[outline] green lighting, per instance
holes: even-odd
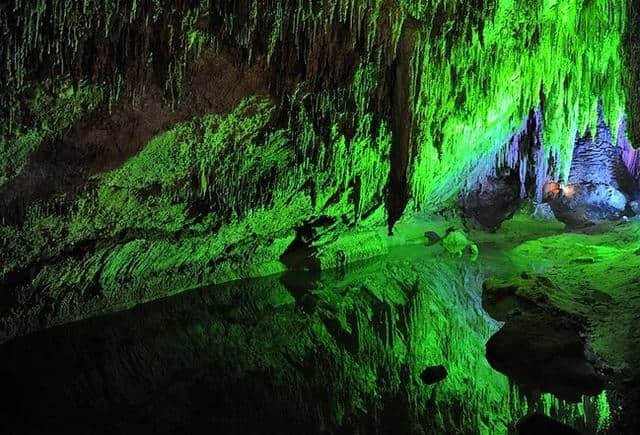
[[[630,140],[639,134],[640,110],[637,94],[640,13],[627,0],[127,0],[16,0],[0,7],[0,232],[0,286],[10,289],[0,295],[0,342],[47,327],[109,313],[208,285],[263,277],[275,309],[271,322],[251,335],[235,324],[227,330],[251,370],[275,371],[288,386],[286,367],[303,366],[312,353],[328,371],[313,373],[315,385],[328,384],[326,411],[335,427],[349,427],[350,418],[382,419],[383,398],[401,399],[403,410],[426,431],[446,433],[453,427],[485,434],[511,434],[517,419],[538,411],[577,427],[607,432],[617,419],[615,388],[573,405],[546,393],[526,395],[488,364],[484,345],[500,326],[483,312],[478,300],[485,277],[542,270],[557,289],[547,300],[587,323],[594,352],[618,375],[629,367],[628,347],[611,338],[611,313],[595,322],[590,307],[620,306],[639,281],[628,271],[640,268],[640,222],[628,222],[600,234],[564,233],[561,223],[532,223],[517,216],[495,235],[465,229],[456,213],[459,194],[504,162],[512,139],[532,116],[540,128],[542,175],[564,184],[568,180],[576,137],[596,127],[599,103],[614,139],[627,114]],[[100,134],[114,125],[132,129],[129,140],[74,143],[71,131],[94,125]],[[299,296],[283,282],[303,269],[314,283],[300,290],[313,301],[313,313],[301,314]],[[426,366],[446,365],[447,378],[427,386],[419,378]],[[46,187],[37,175],[48,171],[61,179]],[[403,245],[414,257],[388,260]],[[388,256],[373,265],[351,265],[377,256]],[[432,230],[433,246],[425,247],[425,229]],[[300,342],[291,338],[294,325],[302,330]],[[146,123],[161,110],[161,123]],[[309,380],[295,377],[292,389]]]
[[[427,206],[434,206],[455,196],[468,175],[484,165],[492,165],[496,155],[504,151],[504,146],[532,109],[543,107],[543,140],[547,154],[556,157],[558,173],[556,177],[567,180],[575,137],[596,125],[598,99],[602,98],[607,119],[615,129],[623,113],[625,101],[622,80],[624,68],[620,55],[626,15],[625,2],[568,0],[529,2],[504,0],[495,2],[493,15],[487,15],[481,30],[469,22],[455,23],[468,28],[469,37],[452,42],[445,39],[420,43],[415,57],[416,81],[415,108],[419,130],[417,134],[418,148],[412,179],[412,190],[418,202]]]

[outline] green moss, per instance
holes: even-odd
[[[59,14],[46,2],[20,0],[14,9],[0,11],[12,40],[0,54],[8,85],[21,93],[33,72],[26,60],[40,49],[57,54],[73,46],[95,51],[90,36],[118,35],[107,57],[103,80],[110,96],[117,98],[123,87],[138,96],[140,89],[129,81],[145,83],[152,68],[164,85],[169,101],[176,102],[189,64],[206,46],[221,41],[243,48],[249,63],[262,54],[270,63],[290,58],[304,59],[309,66],[293,94],[283,91],[283,107],[293,119],[286,137],[296,142],[296,172],[311,172],[321,200],[335,189],[335,177],[357,196],[356,219],[388,181],[377,174],[386,170],[390,136],[384,95],[393,92],[386,78],[390,64],[410,61],[398,58],[397,46],[404,27],[417,28],[410,83],[403,84],[411,94],[407,110],[414,112],[413,125],[408,126],[413,142],[408,175],[415,206],[430,211],[449,203],[469,178],[492,167],[510,137],[532,109],[542,108],[544,121],[543,134],[546,155],[556,160],[554,178],[567,179],[575,136],[595,125],[597,100],[602,99],[606,119],[615,131],[627,101],[621,79],[627,75],[621,54],[627,21],[627,4],[621,0],[552,0],[471,2],[432,0],[402,0],[397,3],[383,0],[333,0],[329,2],[274,0],[252,0],[242,5],[217,5],[205,0],[173,8],[165,1],[136,3],[121,14],[112,2],[85,0],[77,5],[65,4]],[[351,82],[337,90],[322,81],[346,76],[342,68],[329,66],[346,63],[332,52],[312,52],[326,45],[326,35],[348,26],[345,48],[352,47],[361,62]],[[126,56],[135,35],[148,35],[166,56],[155,56],[146,45],[139,55],[147,64],[133,66]],[[67,56],[39,57],[32,67],[47,65],[58,75],[71,70],[74,51]],[[25,133],[23,150],[30,150],[39,138]],[[48,20],[57,31],[55,38],[43,29]],[[348,124],[355,132],[345,136],[343,126]],[[234,167],[240,177],[244,170],[237,161]],[[286,161],[278,152],[268,158]],[[166,26],[171,31],[158,33],[157,27]],[[355,189],[348,185],[356,179]]]
[[[272,192],[280,193],[297,180],[287,180],[293,161],[286,130],[269,131],[267,128],[275,107],[267,101],[249,98],[228,115],[210,115],[181,124],[151,140],[143,150],[117,170],[104,177],[101,193],[104,201],[109,201],[109,195],[121,189],[143,193],[158,188],[163,197],[186,200],[191,199],[197,195],[208,200],[209,206],[223,216],[234,214],[240,216],[249,208],[260,208],[270,200]]]

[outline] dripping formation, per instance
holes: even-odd
[[[151,425],[184,428],[191,417],[212,418],[207,406],[233,416],[230,433],[242,433],[245,408],[259,409],[255,430],[283,431],[317,426],[317,433],[446,433],[450,430],[505,434],[550,417],[587,432],[613,433],[640,425],[628,411],[639,402],[633,349],[640,340],[632,328],[638,279],[640,207],[639,0],[17,0],[0,4],[0,347],[14,358],[0,365],[15,390],[32,373],[47,373],[49,362],[33,358],[28,349],[45,349],[64,380],[35,376],[0,422],[19,419],[40,387],[51,384],[52,404],[46,395],[36,405],[33,432],[78,416],[71,409],[91,395],[119,407],[133,396],[132,414]],[[586,367],[587,375],[569,370],[566,375],[598,382],[566,400],[534,376],[545,356],[547,340],[562,343],[554,366]],[[119,412],[113,424],[93,402],[87,414],[113,431],[136,426]],[[175,416],[155,398],[167,384],[177,402]],[[81,384],[62,360],[76,358],[79,369],[96,383]],[[144,385],[135,379],[140,361],[155,368]],[[560,325],[546,335],[532,332],[554,322]],[[54,399],[69,384],[72,391],[64,403]],[[281,418],[299,409],[289,427]],[[499,347],[510,342],[526,343],[519,349]],[[152,345],[149,330],[163,330]],[[91,341],[87,354],[73,352]],[[115,382],[91,377],[98,371]]]

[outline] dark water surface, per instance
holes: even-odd
[[[55,328],[19,338],[0,347],[0,368],[5,404],[0,410],[1,433],[31,434],[48,433],[346,433],[511,433],[518,418],[533,411],[549,414],[589,434],[606,429],[609,411],[606,392],[571,404],[544,393],[526,397],[507,377],[492,368],[485,357],[485,344],[502,326],[482,309],[481,287],[486,274],[507,269],[498,252],[486,251],[485,259],[476,264],[421,246],[395,249],[387,256],[336,271],[320,273],[295,272],[198,289],[122,312]],[[440,365],[446,367],[447,378],[428,386],[419,377],[425,368]]]

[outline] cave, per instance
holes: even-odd
[[[0,378],[1,382],[0,433],[5,434],[492,434],[640,434],[640,181],[640,0],[12,0],[0,3]]]

